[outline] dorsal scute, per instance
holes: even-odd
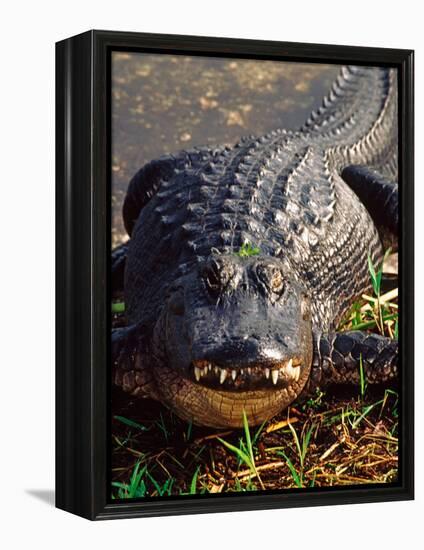
[[[393,70],[384,68],[347,66],[343,67],[331,90],[324,99],[321,107],[312,113],[300,130],[300,136],[309,141],[315,137],[323,143],[326,141],[334,146],[337,142],[342,145],[351,146],[356,142],[364,138],[381,116],[386,104],[391,101],[395,93],[396,84]]]
[[[127,233],[131,236],[133,230],[141,211],[157,193],[161,193],[159,196],[164,203],[173,194],[175,181],[181,178],[188,179],[202,166],[209,161],[213,165],[213,159],[217,158],[225,149],[224,147],[217,148],[201,147],[196,147],[189,150],[183,150],[174,155],[164,155],[147,163],[134,175],[129,184],[123,207],[123,217]]]

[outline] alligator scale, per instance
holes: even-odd
[[[211,427],[241,426],[244,409],[252,426],[272,417],[294,401],[330,383],[358,383],[360,360],[369,384],[397,378],[398,341],[361,331],[335,332],[342,316],[356,299],[369,288],[368,255],[375,265],[381,261],[386,247],[396,249],[398,217],[397,156],[397,90],[396,71],[384,68],[344,67],[322,105],[297,132],[278,129],[260,137],[244,137],[234,147],[197,148],[162,157],[145,165],[131,180],[123,208],[124,222],[131,241],[115,250],[112,259],[112,285],[123,285],[129,326],[112,331],[113,382],[133,395],[155,397],[185,419]]]

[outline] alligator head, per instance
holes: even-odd
[[[210,256],[173,283],[167,294],[166,304],[156,328],[158,341],[165,348],[166,368],[157,369],[158,389],[164,401],[169,403],[178,414],[199,424],[218,427],[229,426],[241,426],[244,408],[250,423],[257,424],[277,413],[296,399],[308,379],[312,360],[312,326],[309,299],[284,263],[273,257],[254,256],[243,258],[236,255],[223,254]]]

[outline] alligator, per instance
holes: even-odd
[[[112,331],[112,381],[133,396],[156,398],[185,420],[212,428],[241,427],[245,413],[251,425],[258,425],[299,400],[331,384],[358,384],[362,374],[369,384],[396,382],[398,375],[398,341],[360,330],[336,331],[345,312],[370,286],[368,262],[379,265],[387,248],[397,249],[398,219],[397,78],[395,69],[345,65],[321,105],[298,130],[277,129],[259,137],[246,136],[233,146],[197,147],[155,159],[143,166],[130,181],[123,207],[123,220],[130,239],[112,254],[112,287],[123,287],[128,325]]]

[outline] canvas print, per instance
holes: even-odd
[[[297,491],[396,483],[398,478],[398,145],[397,72],[393,68],[116,51],[111,57],[111,276],[110,488],[111,500],[260,491]]]

